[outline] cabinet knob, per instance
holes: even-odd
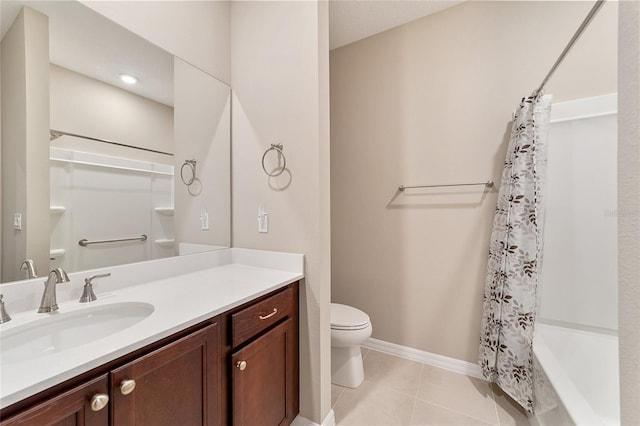
[[[239,361],[236,363],[236,367],[240,369],[241,371],[245,370],[247,365],[246,361],[242,360],[244,361]]]
[[[91,399],[91,410],[94,411],[99,411],[101,410],[108,404],[109,400],[109,396],[106,394],[95,394]]]
[[[126,379],[121,382],[120,386],[120,390],[122,395],[127,395],[131,393],[135,389],[136,385],[136,384],[135,380],[130,379]]]

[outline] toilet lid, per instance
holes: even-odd
[[[370,319],[368,315],[362,311],[351,306],[335,303],[331,303],[330,313],[331,327],[334,328],[361,328],[369,323]]]

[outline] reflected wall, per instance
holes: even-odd
[[[33,259],[41,276],[54,266],[62,266],[70,272],[179,254],[180,244],[197,245],[198,250],[230,247],[230,88],[219,80],[161,49],[75,1],[32,2],[3,0],[2,5],[2,193],[2,282],[25,279],[27,274],[19,268],[24,259]],[[115,174],[104,173],[106,169],[78,175],[81,166],[67,166],[66,178],[50,179],[48,166],[91,156],[105,157],[107,163],[142,162],[154,169],[168,168],[165,174],[156,174],[155,178],[138,180],[140,171]],[[198,191],[187,191],[175,174],[187,159],[197,161]],[[80,239],[99,240],[123,239],[144,234],[145,240],[94,245],[92,255],[78,244]],[[75,195],[60,203],[59,195],[74,186],[90,197],[74,206]],[[140,81],[129,88],[118,80],[121,72],[133,73]],[[49,147],[65,150],[66,154],[49,158]],[[75,135],[50,138],[51,131]],[[13,227],[16,215],[21,215],[20,230]],[[126,230],[128,224],[141,223],[142,218],[146,225]],[[65,254],[79,251],[79,255],[65,260]],[[77,260],[88,257],[102,260],[85,262]],[[70,229],[85,229],[82,237]],[[138,250],[137,255],[125,255],[129,249]],[[35,77],[33,64],[39,65],[39,74]],[[27,47],[27,43],[38,43],[38,49]],[[169,176],[168,186],[158,183]],[[119,181],[128,174],[132,181]],[[146,197],[151,203],[136,203]],[[135,204],[125,193],[134,194]],[[52,174],[59,177],[64,175],[58,170]],[[145,205],[134,211],[133,205]],[[20,60],[28,55],[31,61]],[[95,180],[96,173],[104,176]]]

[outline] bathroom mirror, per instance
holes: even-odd
[[[230,88],[222,82],[134,34],[77,1],[1,1],[2,34],[2,127],[1,225],[1,283],[27,278],[27,271],[20,268],[25,259],[33,259],[39,275],[45,275],[51,268],[59,266],[70,272],[113,266],[230,246]]]

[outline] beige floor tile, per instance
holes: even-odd
[[[409,425],[415,398],[365,380],[358,389],[345,389],[334,408],[337,426],[396,426]]]
[[[413,412],[411,423],[412,426],[490,426],[489,424],[481,421],[441,407],[425,402],[417,400]]]
[[[332,384],[331,387],[331,407],[335,406],[336,403],[344,391],[345,388],[337,385]]]
[[[526,412],[519,404],[514,401],[507,395],[496,385],[492,383],[491,387],[494,393],[494,399],[496,403],[498,416],[500,424],[500,426],[529,426],[530,424]]]
[[[490,424],[498,424],[495,404],[490,386],[487,382],[474,378],[425,365],[423,371],[417,396],[420,400],[433,403],[483,421]]]
[[[415,397],[418,389],[423,364],[379,352],[371,349],[364,360],[364,365],[365,379],[375,383],[406,394]]]

